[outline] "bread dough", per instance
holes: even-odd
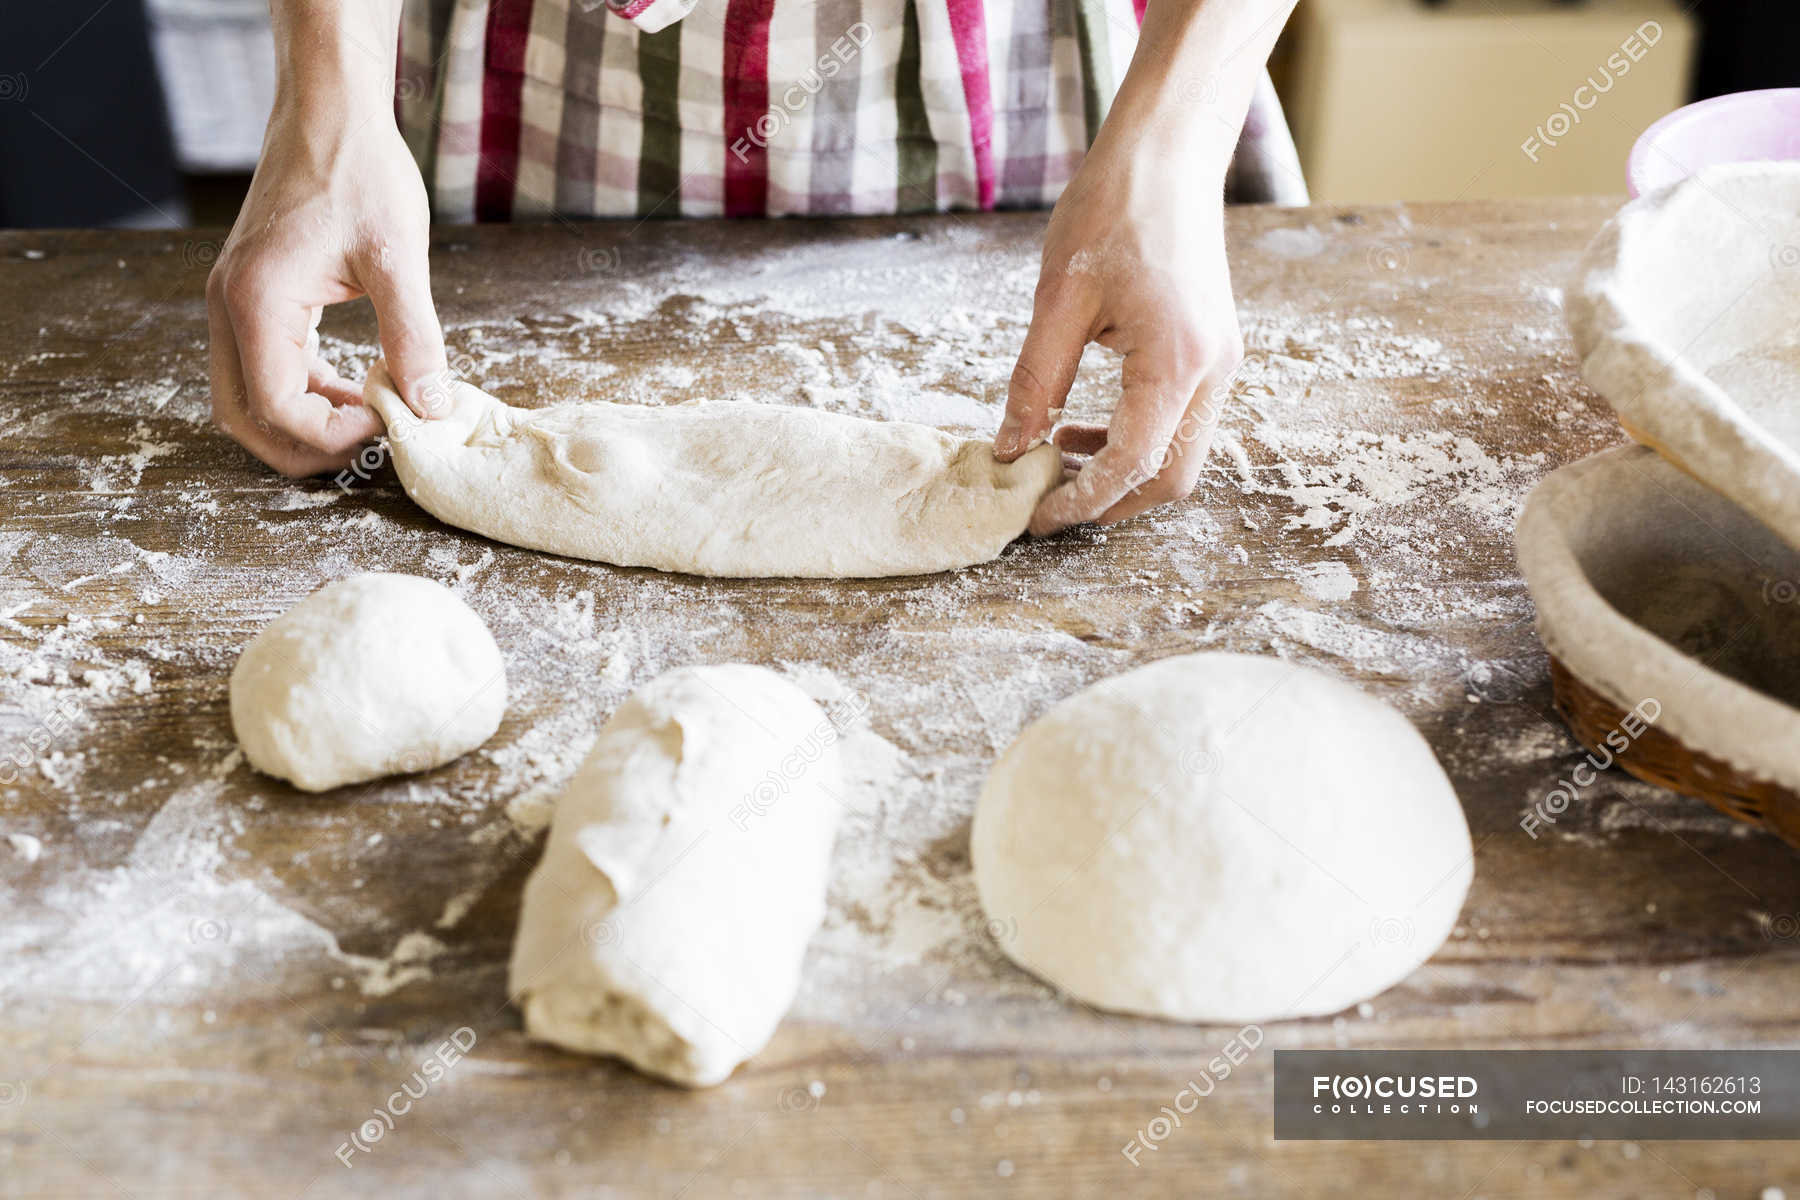
[[[743,402],[697,402],[659,408],[598,402],[528,410],[510,407],[465,382],[453,383],[447,414],[422,423],[403,406],[383,365],[370,372],[364,399],[388,424],[397,473],[410,497],[443,521],[515,545],[620,565],[725,577],[872,577],[940,572],[990,560],[1024,531],[1036,502],[1062,479],[1060,452],[1047,444],[1009,465],[995,461],[989,442],[959,439],[919,424],[862,420],[810,409]]]
[[[990,929],[1013,960],[1075,996],[1103,1008],[1188,1021],[1256,1021],[1333,1013],[1389,988],[1431,956],[1453,927],[1474,871],[1468,830],[1455,794],[1424,740],[1402,716],[1344,682],[1274,658],[1208,653],[1172,658],[1102,681],[1060,703],[1024,730],[995,765],[980,796],[972,830],[973,870]]]
[[[1609,401],[1634,439],[1655,449],[1800,546],[1800,301],[1800,162],[1718,166],[1628,204],[1608,223],[1586,253],[1569,305],[1569,319],[1586,380]]]
[[[401,574],[366,573],[327,585],[274,620],[248,644],[233,670],[229,686],[231,719],[236,736],[251,765],[308,791],[321,791],[386,775],[422,771],[444,764],[485,742],[496,731],[505,712],[506,684],[500,650],[481,619],[448,589],[430,580]]]
[[[607,722],[591,752],[559,798],[544,856],[527,883],[508,983],[531,1037],[575,1050],[622,1057],[645,1072],[692,1087],[716,1084],[765,1046],[796,993],[805,946],[824,916],[828,860],[842,796],[834,733],[826,715],[799,689],[762,667],[728,665],[676,669],[636,691]]]
[[[1518,560],[1536,605],[1538,630],[1545,646],[1579,679],[1627,711],[1656,701],[1655,725],[1683,743],[1751,776],[1799,792],[1800,698],[1800,552],[1728,500],[1644,447],[1624,447],[1563,467],[1540,482],[1521,512],[1516,537]]]

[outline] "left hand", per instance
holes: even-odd
[[[1006,415],[996,440],[996,457],[1010,462],[1049,437],[1075,376],[1086,344],[1093,341],[1123,354],[1122,393],[1109,426],[1068,425],[1056,430],[1055,441],[1066,452],[1092,455],[1078,474],[1039,502],[1029,532],[1040,536],[1083,522],[1114,523],[1193,492],[1243,346],[1230,280],[1223,231],[1223,184],[1228,155],[1186,143],[1174,122],[1154,122],[1132,128],[1110,120],[1053,211],[1047,233],[1031,323],[1009,385]]]

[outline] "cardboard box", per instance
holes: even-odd
[[[1313,196],[1322,203],[1357,203],[1623,192],[1628,151],[1647,125],[1686,102],[1696,36],[1694,24],[1673,0],[1594,0],[1577,6],[1540,0],[1457,0],[1431,9],[1414,0],[1303,0],[1290,31],[1283,94]]]

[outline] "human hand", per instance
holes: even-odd
[[[1071,424],[1056,430],[1055,441],[1065,452],[1091,456],[1076,476],[1043,498],[1030,521],[1030,533],[1041,536],[1081,522],[1113,523],[1189,494],[1195,486],[1234,372],[1242,358],[1242,339],[1233,298],[1223,236],[1223,164],[1216,154],[1169,142],[1154,128],[1130,141],[1102,135],[1052,213],[1030,327],[1010,382],[1006,415],[996,442],[996,455],[1011,462],[1050,435],[1090,340],[1123,354],[1121,395],[1109,426]]]
[[[312,50],[310,83],[285,78],[248,196],[207,282],[210,373],[214,422],[268,465],[289,476],[303,476],[348,465],[358,446],[383,430],[381,419],[361,404],[361,386],[347,381],[320,355],[317,329],[324,306],[369,295],[377,314],[382,350],[409,407],[425,418],[433,383],[447,368],[442,334],[430,295],[428,256],[429,209],[421,177],[392,119],[392,52],[381,74],[378,54],[351,40],[345,54]]]
[[[1010,462],[1050,435],[1089,340],[1123,353],[1122,392],[1109,427],[1070,425],[1056,431],[1056,443],[1066,451],[1091,455],[1080,473],[1040,501],[1029,527],[1038,536],[1085,521],[1115,522],[1192,492],[1243,350],[1226,261],[1223,225],[1223,182],[1265,63],[1296,0],[1148,0],[1133,61],[1085,160],[1054,210],[1049,226],[1030,328],[1010,382],[1006,416],[996,440],[996,456]]]

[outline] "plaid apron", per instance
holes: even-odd
[[[869,214],[1051,205],[1069,181],[1100,125],[1135,48],[1143,0],[812,0],[405,0],[397,84],[397,113],[441,221],[506,220],[560,215],[609,217]],[[1287,129],[1265,86],[1245,127],[1279,149]],[[1279,161],[1256,186],[1275,194],[1237,198],[1293,200],[1299,164]],[[1234,173],[1269,154],[1245,145]]]

